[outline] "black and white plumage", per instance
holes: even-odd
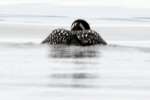
[[[64,29],[56,29],[52,31],[52,33],[41,43],[55,44],[70,44],[71,39],[72,35],[71,37],[72,34],[71,31]]]
[[[100,44],[105,45],[107,44],[96,31],[92,30],[91,31],[89,24],[85,21],[80,19],[75,21],[74,21],[71,28],[71,32],[70,30],[62,29],[56,29],[51,32],[53,33],[49,33],[51,34],[41,43],[56,44],[60,44],[75,45],[80,45],[84,46],[93,45]]]

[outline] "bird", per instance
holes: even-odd
[[[107,44],[103,38],[99,35],[99,33],[94,30],[91,29],[90,26],[87,21],[86,21],[82,19],[78,19],[76,20],[72,23],[71,28],[70,30],[64,29],[62,28],[54,29],[44,41],[42,41],[42,45],[43,44],[47,43],[45,44],[56,45],[58,44],[73,45],[87,46],[94,45],[107,45]]]

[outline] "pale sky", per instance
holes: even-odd
[[[9,4],[24,3],[48,3],[53,5],[57,5],[60,6],[58,5],[69,6],[114,6],[133,8],[150,8],[150,0],[0,0],[0,4],[7,4],[5,5]]]

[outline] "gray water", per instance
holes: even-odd
[[[150,67],[149,69],[150,61],[150,47],[139,47],[140,43],[136,46],[127,46],[119,44],[111,44],[107,46],[94,46],[86,47],[57,45],[59,46],[50,46],[31,43],[1,43],[0,46],[0,97],[4,100],[33,100],[31,99],[40,100],[77,100],[84,100],[82,99],[91,100],[100,100],[98,99],[107,100],[148,100],[150,97]],[[142,43],[149,45],[148,41],[147,43]]]

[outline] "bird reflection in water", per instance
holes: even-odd
[[[65,61],[71,59],[73,60],[64,63],[60,62],[62,66],[57,67],[57,70],[60,70],[56,72],[50,74],[49,78],[50,78],[52,82],[51,83],[53,84],[49,84],[49,86],[62,87],[81,88],[91,88],[96,87],[98,86],[94,83],[97,83],[99,76],[96,71],[96,74],[95,71],[99,70],[95,67],[97,67],[97,61],[89,63],[92,59],[96,60],[99,56],[100,58],[100,53],[96,50],[98,50],[98,47],[94,46],[87,47],[73,46],[65,46],[59,45],[61,46],[52,46],[50,49],[49,56],[47,56],[51,59],[53,59],[58,58],[55,60],[64,60],[65,58]],[[66,68],[66,67],[70,69],[69,70],[67,69]],[[83,59],[86,58],[88,59]]]
[[[99,77],[95,74],[93,73],[87,73],[85,72],[79,73],[75,72],[77,73],[73,73],[67,74],[69,73],[62,73],[64,74],[60,73],[56,73],[51,75],[51,79],[52,78],[56,80],[57,80],[56,84],[52,85],[54,86],[61,87],[67,87],[82,88],[91,88],[98,87],[94,84],[90,82],[92,82],[92,80],[95,80]]]
[[[52,58],[79,58],[94,57],[98,57],[100,56],[100,52],[98,51],[99,47],[100,46],[90,46],[86,47],[80,46],[72,46],[58,45],[52,45],[50,48],[49,57]]]

